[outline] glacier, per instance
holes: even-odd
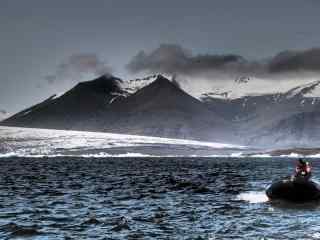
[[[222,143],[214,142],[209,142],[181,139],[164,138],[122,134],[76,131],[56,130],[26,128],[10,127],[0,127],[0,157],[57,157],[61,156],[80,157],[152,157],[195,156],[229,156],[240,151],[245,151],[249,148],[245,146]]]

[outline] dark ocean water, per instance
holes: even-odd
[[[61,158],[0,158],[0,239],[205,239],[320,239],[320,207],[313,205],[289,206],[285,205],[275,206],[268,202],[264,194],[265,188],[275,179],[292,174],[295,160],[282,158],[275,159],[217,158],[151,158]],[[313,158],[314,177],[319,176],[320,161]]]

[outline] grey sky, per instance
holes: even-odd
[[[107,69],[112,68],[113,74],[123,78],[130,77],[125,66],[140,50],[152,51],[162,43],[175,43],[192,50],[196,54],[238,54],[248,58],[262,58],[271,56],[283,50],[305,49],[320,46],[320,33],[318,25],[320,21],[320,1],[314,0],[205,0],[199,1],[183,0],[179,1],[169,0],[156,1],[146,0],[131,1],[127,0],[57,0],[53,1],[45,0],[0,0],[0,109],[4,109],[10,112],[14,112],[41,100],[54,93],[61,91],[76,82],[67,79],[50,84],[47,80],[47,76],[54,75],[59,67],[72,56],[83,55],[97,56],[99,63],[103,62]]]

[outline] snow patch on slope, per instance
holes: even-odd
[[[287,98],[291,98],[298,95],[305,97],[311,97],[309,98],[316,97],[320,97],[320,81],[314,81],[300,86],[298,86],[290,90],[287,94]]]
[[[285,94],[286,98],[291,98],[298,95],[303,97],[312,98],[316,98],[320,97],[320,81],[312,81],[306,84],[301,85],[301,84],[297,86],[297,81],[293,80],[287,81],[277,81],[267,80],[255,78],[245,78],[244,80],[240,79],[241,80],[236,79],[235,81],[216,81],[208,91],[208,88],[202,90],[191,94],[201,100],[208,98],[229,99],[229,100],[241,98],[249,96],[254,96],[271,95],[280,96]],[[185,89],[187,92],[192,93],[193,89]]]
[[[201,89],[194,93],[192,89],[184,89],[188,92],[193,93],[192,95],[196,97],[201,100],[207,97],[222,99],[229,99],[229,100],[241,98],[248,96],[258,96],[265,95],[282,93],[286,92],[290,90],[290,86],[295,85],[294,83],[288,84],[288,82],[284,83],[280,82],[275,82],[271,80],[267,80],[255,78],[254,76],[250,78],[245,78],[237,79],[234,81],[215,81],[211,88],[210,87],[208,91],[208,83],[205,88]]]
[[[122,89],[130,94],[132,94],[144,87],[150,84],[157,79],[158,75],[151,75],[153,76],[148,76],[144,78],[140,78],[124,81],[121,83],[121,87]]]

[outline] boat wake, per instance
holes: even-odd
[[[236,200],[245,201],[251,203],[263,203],[268,201],[268,197],[266,195],[264,191],[251,191],[253,192],[249,192],[239,193],[241,194],[237,195]]]

